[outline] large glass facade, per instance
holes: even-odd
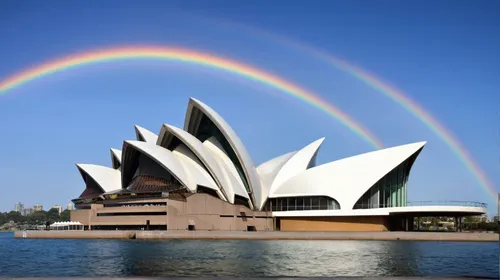
[[[235,152],[223,134],[211,120],[207,117],[204,114],[201,118],[197,132],[195,136],[201,141],[203,142],[212,136],[216,138],[221,145],[224,151],[234,165],[247,191],[250,192],[250,188],[242,166]]]
[[[323,196],[307,196],[305,197],[291,197],[271,198],[265,203],[264,211],[296,211],[319,210],[340,210],[340,206],[338,202],[334,199],[329,197]]]
[[[363,195],[357,202],[354,207],[354,209],[367,209],[374,208],[397,207],[402,207],[407,205],[407,185],[410,169],[419,153],[416,153],[386,175],[382,178]]]

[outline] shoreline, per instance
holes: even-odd
[[[499,233],[478,233],[434,232],[281,232],[277,231],[259,232],[235,231],[97,231],[14,231],[14,238],[19,239],[126,239],[149,240],[344,240],[399,241],[440,241],[463,242],[500,242]]]

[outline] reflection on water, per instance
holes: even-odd
[[[12,234],[0,233],[0,276],[199,276],[353,276],[479,276],[498,277],[499,244],[495,242],[489,243],[420,242],[390,241],[151,241],[129,240],[47,240],[13,239]]]

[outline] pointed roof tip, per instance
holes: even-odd
[[[407,145],[417,145],[421,147],[425,146],[427,143],[427,141],[418,141],[420,142],[415,142]]]
[[[321,142],[322,143],[326,138],[327,137],[322,137],[320,138],[313,142]]]
[[[421,148],[425,146],[427,143],[427,141],[418,141],[420,142],[415,142],[399,145],[395,146],[385,147],[381,149],[376,150],[373,152],[376,152],[382,150],[397,148],[410,147],[417,147]]]
[[[177,127],[176,126],[164,123],[162,126],[169,130],[176,129]]]
[[[311,145],[315,145],[315,144],[319,146],[323,143],[326,137],[322,137],[308,144],[307,146]]]
[[[135,140],[125,140],[123,141],[124,145],[125,145],[125,144],[134,146],[137,142],[141,142],[143,141]],[[125,151],[125,146],[124,149]]]
[[[201,103],[199,100],[193,97],[190,97],[189,100],[193,102],[196,102]]]
[[[138,142],[142,142],[143,141],[133,140],[124,140],[124,143],[131,144]]]
[[[190,98],[189,105],[190,103],[192,107],[192,104],[194,104],[200,107],[204,107],[205,108],[207,107],[212,110],[210,106],[209,106],[203,102],[195,98],[191,97]],[[218,112],[213,111],[216,113]]]

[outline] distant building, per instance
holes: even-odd
[[[24,216],[31,215],[33,211],[32,208],[24,208],[22,212],[20,213]]]
[[[50,209],[57,209],[59,214],[61,214],[62,210],[63,212],[63,207],[59,205],[55,205]]]
[[[69,204],[68,202],[67,209],[67,210],[72,211],[70,210],[74,210],[74,204],[70,202]]]
[[[32,211],[35,212],[39,211],[43,211],[43,206],[39,204],[36,204],[36,205],[32,207]]]
[[[24,205],[20,202],[14,205],[14,211],[17,212],[22,213],[24,208]]]

